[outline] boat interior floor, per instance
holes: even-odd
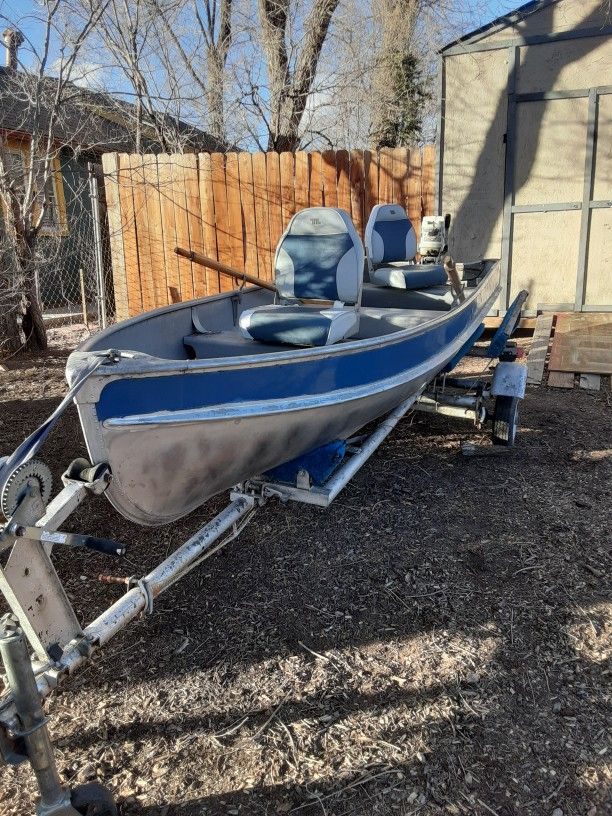
[[[206,332],[196,332],[184,337],[183,342],[190,359],[209,359],[266,354],[275,352],[295,350],[297,347],[271,343],[264,343],[245,338],[237,327],[229,330]],[[392,308],[381,308],[361,307],[360,312],[359,331],[344,342],[381,336],[418,326],[431,321],[439,315],[444,314],[447,310]]]

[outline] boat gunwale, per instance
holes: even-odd
[[[370,338],[365,338],[326,346],[307,348],[295,348],[263,354],[188,360],[160,358],[141,352],[132,352],[133,356],[121,358],[120,362],[112,366],[101,366],[94,372],[93,377],[105,379],[124,375],[148,377],[152,374],[170,374],[239,369],[246,367],[264,367],[271,364],[289,364],[306,360],[348,355],[375,348],[390,346],[403,341],[410,337],[416,337],[449,321],[468,309],[482,292],[484,287],[499,270],[499,261],[495,260],[481,281],[462,303],[419,325]],[[210,303],[210,297],[161,308],[137,317],[136,322],[144,321],[158,314],[190,307],[205,300]],[[98,355],[100,350],[81,350],[79,346],[68,358],[67,371],[73,355]],[[501,286],[499,276],[486,302],[492,301],[499,293]],[[211,296],[215,299],[228,298],[233,292]],[[116,324],[108,333],[121,324]],[[251,291],[259,287],[249,287]],[[99,341],[101,335],[95,335]]]

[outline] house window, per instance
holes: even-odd
[[[41,227],[42,231],[57,230],[61,230],[60,215],[58,210],[56,186],[58,182],[55,177],[56,173],[55,168],[53,172],[49,177],[46,184],[46,205]],[[59,183],[62,183],[61,175]]]
[[[63,183],[61,168],[58,158],[52,158],[52,169],[46,184],[46,204],[40,231],[42,235],[64,235],[68,233]],[[24,193],[27,174],[27,167],[28,149],[25,143],[9,141],[4,151],[6,165],[6,171],[20,193]]]
[[[6,165],[5,169],[10,181],[12,182],[21,195],[23,195],[25,183],[25,154],[19,149],[9,148],[4,151]]]

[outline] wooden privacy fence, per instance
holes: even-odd
[[[174,254],[177,245],[199,252],[235,268],[271,281],[274,250],[284,228],[295,211],[308,206],[338,206],[349,212],[362,238],[368,215],[375,203],[402,203],[418,231],[422,215],[434,213],[434,146],[427,146],[422,150],[401,148],[366,151],[330,151],[319,153],[226,153],[171,155],[132,155],[112,153],[103,156],[117,320],[164,305],[229,290],[235,285],[231,280]]]

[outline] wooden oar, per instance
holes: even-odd
[[[463,302],[465,299],[465,293],[454,262],[451,256],[448,255],[444,258],[443,265],[448,278],[451,284],[452,289],[459,302]]]
[[[176,246],[174,250],[176,254],[186,258],[192,262],[212,269],[227,276],[241,281],[250,283],[273,292],[277,291],[273,284],[258,277],[249,274],[245,272],[241,272],[217,261],[213,259],[196,252]]]

